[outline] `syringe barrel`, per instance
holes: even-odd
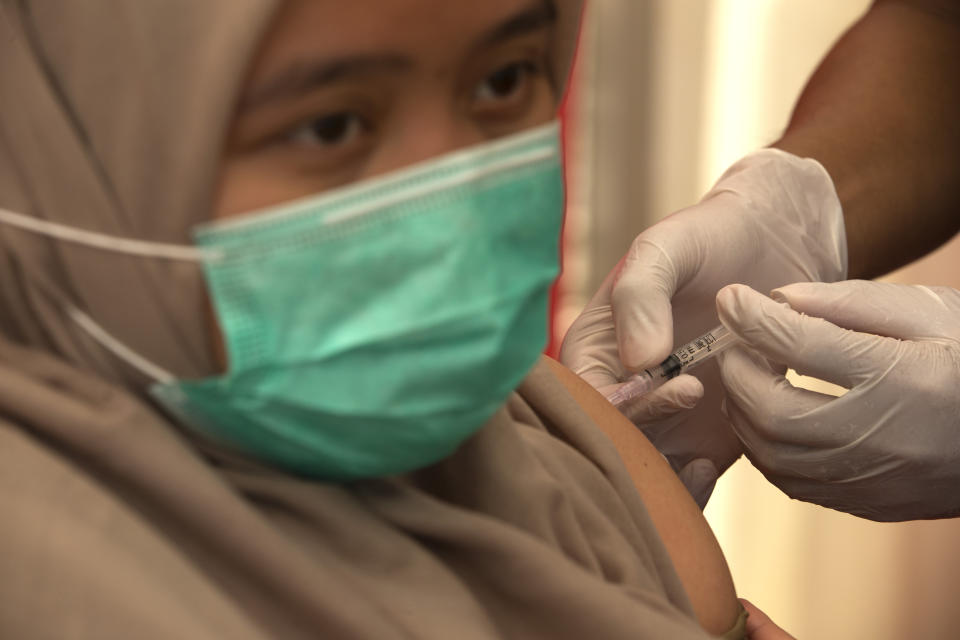
[[[660,367],[646,370],[643,373],[634,375],[607,397],[607,400],[615,406],[620,406],[634,398],[644,395],[661,386],[668,378],[654,372],[659,372]]]
[[[632,399],[646,394],[682,373],[686,373],[723,351],[737,342],[736,336],[721,325],[679,348],[659,365],[633,376],[606,398],[616,406],[620,406]]]
[[[688,372],[736,343],[737,339],[735,335],[731,333],[723,325],[719,326],[684,345],[678,349],[664,362],[665,367],[669,361],[675,368],[679,362],[679,370],[671,377]]]

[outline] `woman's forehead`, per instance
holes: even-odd
[[[252,80],[269,75],[298,58],[324,56],[332,57],[391,54],[412,59],[466,55],[472,47],[482,45],[486,39],[495,38],[499,31],[540,26],[552,21],[552,4],[547,0],[484,0],[480,2],[439,0],[286,0],[269,29],[253,69]]]

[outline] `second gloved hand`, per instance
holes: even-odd
[[[753,463],[789,496],[874,520],[888,521],[957,516],[960,512],[960,290],[859,281],[830,284],[806,283],[787,286],[773,292],[775,301],[740,285],[728,287],[717,296],[717,306],[724,324],[755,351],[738,348],[721,355],[723,380],[728,392],[726,410]],[[844,396],[836,397],[794,387],[784,378],[782,365],[850,389]]]
[[[742,282],[763,290],[796,281],[833,281],[846,276],[846,242],[841,207],[830,177],[819,163],[769,148],[749,155],[731,167],[699,204],[669,216],[640,235],[566,334],[560,356],[562,362],[601,391],[608,393],[633,371],[657,364],[670,353],[675,343],[691,340],[716,325],[715,295],[726,284]],[[705,395],[695,409],[650,423],[627,407],[624,413],[636,422],[686,480],[710,481],[708,467],[723,471],[742,453],[741,445],[720,414],[722,390],[716,365],[708,363],[695,373],[705,386]],[[687,484],[692,493],[702,495],[708,488]]]

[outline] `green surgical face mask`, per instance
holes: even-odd
[[[154,397],[187,426],[228,447],[292,472],[329,480],[347,480],[405,472],[443,459],[490,418],[535,363],[546,342],[548,290],[557,273],[563,198],[558,126],[554,124],[444,156],[399,172],[261,212],[200,227],[194,233],[229,358],[226,374],[199,380],[163,379],[151,388]]]

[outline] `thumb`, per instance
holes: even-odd
[[[711,495],[719,476],[718,470],[711,460],[703,458],[699,458],[689,462],[678,474],[678,476],[702,511],[704,509]]]
[[[673,345],[673,321],[671,300],[678,287],[678,275],[673,263],[662,248],[641,235],[635,241],[628,254],[619,266],[619,272],[612,290],[611,300],[621,359],[628,368],[637,370],[657,364],[669,355]]]

